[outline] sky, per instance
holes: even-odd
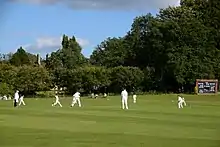
[[[165,8],[169,6],[178,5],[178,0],[104,0],[0,0],[0,53],[4,53],[15,52],[20,46],[24,47],[26,51],[35,54],[39,53],[43,58],[46,54],[57,50],[60,46],[62,34],[66,34],[70,37],[74,35],[82,48],[82,52],[86,57],[90,56],[95,47],[108,37],[123,37],[130,29],[133,21],[136,16],[144,15],[148,13],[156,14],[160,8]]]

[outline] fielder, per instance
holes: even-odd
[[[20,107],[21,104],[26,105],[23,99],[24,99],[24,95],[22,95],[19,100],[20,100],[19,105]]]
[[[183,108],[183,102],[185,106],[186,106],[184,98],[180,96],[178,96],[178,108]]]
[[[128,99],[128,93],[125,88],[121,93],[122,103],[122,109],[126,109],[124,108],[128,109],[128,101],[127,103]]]
[[[137,103],[136,102],[137,95],[135,93],[133,96],[133,103]]]
[[[80,108],[81,107],[80,94],[81,93],[77,92],[73,95],[73,100],[71,106],[72,108],[77,102]]]
[[[58,95],[56,93],[55,98],[55,103],[52,104],[52,106],[56,106],[58,103],[61,108],[62,106],[62,104],[60,103]]]
[[[18,107],[17,106],[19,99],[19,91],[17,90],[14,95],[14,107]]]

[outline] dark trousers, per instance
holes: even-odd
[[[15,99],[14,102],[14,107],[17,107],[17,103]]]

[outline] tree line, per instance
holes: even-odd
[[[0,54],[1,61],[0,68],[0,92],[8,92],[18,89],[28,94],[49,90],[56,85],[60,88],[65,88],[65,93],[72,93],[77,90],[79,90],[85,93],[90,93],[94,90],[101,92],[107,92],[116,93],[120,92],[122,87],[127,88],[130,92],[131,90],[146,92],[152,91],[161,92],[192,92],[195,85],[195,79],[220,79],[220,20],[220,1],[216,0],[181,0],[180,6],[161,9],[157,15],[148,14],[136,17],[133,22],[130,30],[124,36],[118,37],[108,38],[99,44],[94,50],[90,58],[85,58],[81,52],[82,48],[77,42],[74,36],[71,37],[63,35],[61,46],[58,50],[47,55],[45,59],[41,59],[41,65],[38,65],[37,56],[27,52],[21,47],[13,54]]]

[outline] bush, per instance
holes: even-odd
[[[13,87],[9,85],[6,83],[0,83],[0,95],[5,96],[3,95],[10,96],[8,95],[12,96],[14,92],[13,91]]]
[[[111,86],[112,92],[119,93],[117,92],[121,92],[122,88],[126,88],[128,92],[132,91],[133,87],[138,90],[138,89],[142,89],[141,84],[143,81],[144,77],[144,73],[139,68],[135,67],[127,67],[119,66],[111,69],[111,75],[110,75],[112,83],[111,82]]]

